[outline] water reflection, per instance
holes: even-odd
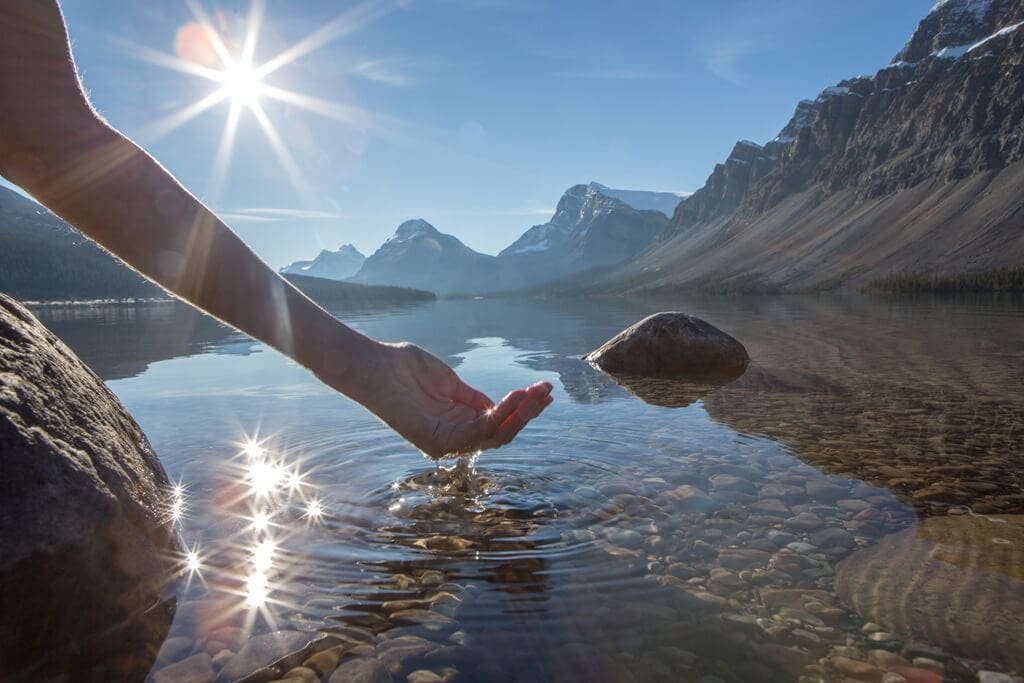
[[[1019,594],[1019,584],[974,580],[957,594],[955,572],[995,573],[976,560],[975,532],[931,531],[931,521],[1023,512],[1024,328],[1020,302],[987,307],[936,302],[903,305],[864,299],[786,298],[586,302],[445,301],[395,313],[342,313],[348,321],[375,337],[414,340],[458,365],[467,378],[491,394],[558,375],[557,402],[510,447],[443,470],[423,460],[374,420],[273,354],[198,356],[168,361],[112,386],[138,418],[173,475],[189,483],[179,515],[187,538],[202,538],[199,580],[189,584],[171,634],[185,650],[161,659],[160,667],[205,652],[222,672],[250,639],[276,629],[286,634],[294,653],[326,633],[345,654],[337,664],[373,659],[398,681],[423,667],[443,676],[455,669],[467,680],[766,680],[841,680],[858,670],[879,680],[885,672],[941,665],[947,680],[976,680],[979,666],[1007,670],[1017,665],[1008,650],[985,646],[1024,636],[1019,620],[975,623],[972,635],[940,635],[949,614],[966,623],[975,607]],[[753,360],[746,375],[722,387],[614,381],[578,358],[648,312],[678,308],[702,316],[744,342]],[[920,566],[929,558],[942,563],[946,584],[899,574],[899,565]],[[242,443],[238,457],[222,444],[256,424],[274,439]],[[941,548],[924,552],[909,542],[885,545],[924,527]],[[863,558],[870,571],[850,575],[850,593],[839,590],[843,571]],[[914,606],[943,605],[940,617]],[[1004,548],[998,533],[984,547]]]

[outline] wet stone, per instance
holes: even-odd
[[[781,517],[787,517],[791,515],[791,511],[789,507],[779,499],[775,498],[766,498],[750,505],[749,508],[753,511],[761,513],[765,515]]]
[[[869,663],[842,656],[832,656],[826,661],[828,666],[838,671],[842,674],[857,680],[866,681],[879,681],[883,673],[881,669]]]
[[[285,673],[281,680],[286,681],[291,681],[295,683],[320,683],[321,676],[318,672],[306,667],[296,667]]]
[[[1005,673],[987,670],[980,670],[978,673],[978,683],[1021,683],[1021,679]]]
[[[163,668],[156,672],[152,677],[153,683],[213,683],[216,677],[209,655],[201,653]]]
[[[748,548],[739,548],[737,549],[726,549],[721,551],[718,556],[718,561],[722,566],[733,569],[743,569],[755,565],[762,565],[767,563],[771,558],[771,554],[767,552]]]
[[[233,657],[235,653],[228,649],[223,649],[218,652],[212,657],[211,661],[214,668],[219,670],[228,661]]]
[[[767,537],[770,542],[779,547],[785,546],[797,540],[797,536],[789,532],[777,530],[768,531]]]
[[[225,664],[220,673],[221,677],[230,680],[241,679],[269,665],[290,654],[300,650],[311,640],[310,634],[296,631],[277,631],[253,637],[247,641],[235,656]]]
[[[805,489],[808,496],[813,499],[829,502],[834,501],[848,494],[847,489],[843,487],[827,481],[812,481],[805,483]]]
[[[823,521],[818,515],[808,512],[802,512],[784,521],[784,526],[789,529],[808,532],[817,530],[823,525]]]
[[[855,545],[855,540],[848,532],[843,529],[835,527],[830,527],[812,535],[811,540],[813,543],[821,547],[836,547],[834,546],[849,547]]]
[[[181,636],[168,638],[163,643],[157,657],[158,662],[170,663],[178,661],[182,659],[191,652],[194,644],[191,638]]]
[[[334,671],[329,679],[329,683],[391,683],[393,679],[381,661],[371,657],[359,657],[346,661]]]

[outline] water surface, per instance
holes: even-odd
[[[983,623],[937,629],[927,610],[871,624],[870,595],[882,593],[875,574],[859,575],[836,593],[836,566],[859,550],[939,516],[1015,525],[1024,508],[1024,304],[1019,298],[971,300],[764,297],[626,301],[449,300],[377,311],[335,311],[345,322],[379,339],[414,341],[450,362],[466,380],[493,396],[544,379],[555,384],[555,403],[508,447],[439,470],[365,412],[279,355],[177,304],[37,311],[110,385],[146,431],[171,477],[184,485],[179,523],[197,572],[186,572],[171,638],[154,670],[203,650],[225,667],[249,639],[272,631],[334,635],[346,658],[374,657],[397,681],[420,669],[454,680],[587,681],[844,679],[862,663],[867,678],[904,667],[927,673],[941,667],[947,680],[977,680],[978,669],[1020,673],[1021,663]],[[646,314],[673,308],[700,315],[744,342],[753,360],[747,374],[724,387],[616,381],[580,362],[580,356]],[[996,534],[1000,542],[949,555],[989,572],[989,546],[1016,551],[1017,536]],[[948,591],[954,610],[969,610],[955,583],[921,582],[931,594]],[[1007,572],[1005,603],[1024,600],[1019,573]],[[1012,619],[1002,631],[1024,628]]]

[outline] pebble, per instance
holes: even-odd
[[[180,636],[168,638],[164,641],[157,656],[157,661],[167,663],[179,661],[192,651],[194,643],[192,639],[187,637]]]
[[[882,671],[872,664],[843,656],[837,655],[828,658],[828,664],[833,668],[845,675],[860,680],[876,681],[880,679],[882,675]]]
[[[868,651],[867,656],[868,661],[884,669],[889,669],[895,666],[908,666],[911,664],[907,660],[899,655],[886,650],[878,649]]]
[[[895,672],[889,671],[884,674],[881,680],[881,683],[908,683],[907,679],[901,675]]]
[[[408,683],[442,683],[445,679],[433,671],[423,669],[412,672],[407,676]]]
[[[805,542],[795,541],[786,545],[787,548],[799,554],[803,554],[805,555],[817,551],[819,547]]]
[[[1008,674],[989,670],[980,670],[978,673],[978,679],[979,683],[1021,683],[1021,679]]]
[[[435,586],[443,584],[445,580],[442,572],[435,570],[426,570],[419,576],[419,583],[424,586]]]
[[[153,683],[213,683],[216,677],[209,655],[205,653],[200,653],[176,663],[162,668],[151,676]]]
[[[768,532],[767,536],[768,540],[777,546],[782,547],[787,545],[790,543],[797,541],[797,536],[789,532],[777,530],[773,530]]]
[[[898,674],[906,679],[908,683],[942,683],[943,678],[942,674],[928,669],[914,667],[898,666],[891,669],[894,673]]]
[[[823,521],[820,517],[813,513],[807,512],[801,512],[793,517],[786,519],[783,524],[786,528],[795,529],[801,531],[813,531],[818,529],[823,525]]]
[[[342,655],[345,651],[345,646],[334,646],[313,655],[304,661],[303,667],[313,671],[322,676],[332,671],[337,667]]]
[[[358,657],[345,662],[330,675],[329,683],[390,683],[391,677],[382,662],[372,657]]]
[[[296,667],[286,672],[282,679],[285,681],[292,681],[296,683],[320,683],[321,675],[329,672],[321,672],[321,674],[308,667]]]
[[[215,654],[212,658],[211,661],[214,668],[219,670],[223,665],[233,657],[235,653],[229,649],[223,649]]]

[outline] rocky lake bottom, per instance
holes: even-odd
[[[1024,676],[1024,342],[1024,298],[958,300],[788,296],[651,300],[441,301],[381,311],[336,311],[340,318],[376,338],[414,341],[449,361],[466,380],[493,396],[544,378],[555,384],[555,403],[512,444],[469,461],[430,463],[363,411],[276,354],[176,304],[38,309],[36,314],[104,378],[144,428],[178,490],[168,493],[167,506],[190,552],[181,558],[182,574],[167,590],[178,606],[167,639],[154,645],[150,681],[626,681],[972,681],[1008,683]],[[752,364],[740,379],[719,387],[609,378],[579,359],[624,327],[657,310],[682,310],[704,318],[745,343]],[[97,680],[117,669],[113,661],[90,672]]]

